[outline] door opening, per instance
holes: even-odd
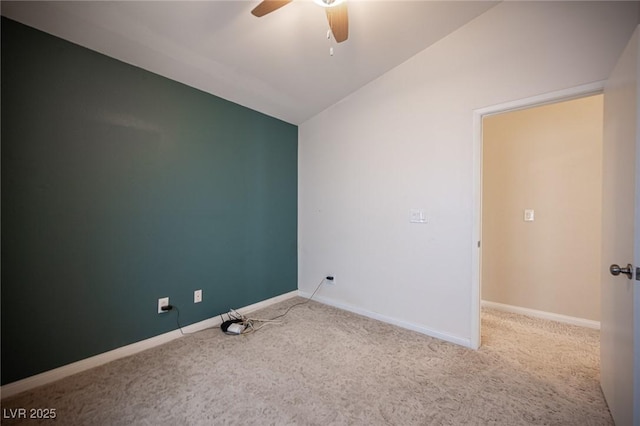
[[[521,131],[519,146],[510,146],[511,152],[502,152],[515,157],[493,159],[490,172],[483,169],[483,153],[488,146],[483,144],[483,119],[492,120],[499,115],[544,106],[552,109],[559,103],[600,94],[604,86],[603,81],[593,84],[477,110],[474,114],[474,232],[473,239],[474,273],[472,309],[472,346],[478,348],[481,344],[481,300],[488,294],[499,300],[502,308],[519,305],[531,314],[553,312],[561,318],[586,320],[582,325],[598,327],[593,304],[598,304],[595,312],[599,310],[599,300],[589,302],[591,307],[580,306],[570,287],[559,289],[553,283],[544,283],[548,287],[535,290],[529,288],[532,280],[543,279],[555,271],[557,280],[568,280],[564,275],[578,266],[572,259],[557,259],[550,250],[543,249],[563,229],[577,231],[578,220],[573,220],[566,213],[573,207],[566,191],[574,184],[584,196],[593,198],[594,192],[589,195],[588,182],[580,182],[582,174],[566,170],[567,165],[585,160],[590,154],[580,151],[580,143],[574,143],[575,153],[570,148],[563,156],[553,152],[555,135],[541,135],[545,142],[532,146],[536,136],[530,131]],[[508,174],[509,196],[501,189],[483,187],[483,178],[505,179]],[[576,236],[566,232],[560,242],[571,248]],[[495,283],[514,281],[520,286],[505,289]],[[491,222],[483,218],[483,210],[486,214],[487,203],[493,208]],[[544,297],[548,292],[562,294],[562,298]],[[483,259],[483,252],[493,250],[490,259]],[[587,223],[600,220],[597,214],[591,215]],[[562,188],[553,181],[559,178],[565,179]],[[490,285],[482,282],[488,275],[493,281]],[[533,155],[540,155],[536,162],[528,161]],[[597,245],[599,251],[599,243],[595,240],[591,245],[591,251]],[[595,254],[598,268],[600,255],[598,250]],[[515,114],[522,119],[527,118],[522,114]],[[547,266],[531,267],[537,263]],[[505,132],[516,132],[516,127]],[[520,178],[522,187],[516,186]],[[562,254],[563,247],[552,247],[559,249]],[[553,116],[554,111],[545,111]],[[482,232],[487,232],[485,241]],[[500,248],[496,256],[496,246]]]
[[[482,306],[599,329],[600,297],[602,195],[603,94],[599,94],[485,117],[483,121],[482,254]]]

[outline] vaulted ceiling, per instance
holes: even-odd
[[[297,0],[266,16],[257,18],[249,13],[259,2],[237,0],[233,1],[79,1],[65,2],[3,1],[0,6],[2,15],[115,58],[291,123],[300,124],[449,34],[495,5],[495,1],[404,1],[348,0],[349,24],[349,40],[339,44],[327,39],[328,26],[324,9],[309,0]],[[332,45],[334,50],[333,57],[328,52]]]

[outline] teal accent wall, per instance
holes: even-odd
[[[297,289],[297,127],[57,38],[2,17],[1,28],[1,188],[2,192],[1,379],[4,384],[176,329],[176,313],[157,314],[157,298],[166,297],[179,308],[182,326]],[[193,290],[203,289],[204,302],[193,304]]]

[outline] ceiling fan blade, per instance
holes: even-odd
[[[339,4],[341,5],[326,8],[327,19],[335,40],[339,43],[348,39],[348,16],[346,3]]]
[[[250,12],[257,17],[261,17],[278,9],[284,6],[293,0],[264,0]]]

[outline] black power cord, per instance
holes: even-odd
[[[321,280],[320,282],[312,294],[310,298],[303,302],[300,302],[291,306],[282,314],[270,319],[270,321],[272,321],[283,317],[288,314],[289,311],[294,307],[309,303],[313,298],[317,292],[319,290],[325,279],[331,281],[335,280],[333,276],[328,276]]]
[[[227,331],[229,326],[234,323],[242,323],[249,322],[247,330],[254,331],[257,329],[253,327],[253,322],[269,322],[274,321],[287,315],[294,307],[306,304],[310,302],[318,291],[325,280],[331,281],[335,280],[333,276],[327,276],[322,279],[315,289],[310,298],[309,298],[303,302],[300,302],[290,306],[284,313],[276,316],[268,320],[256,320],[246,319],[242,317],[232,316],[228,312],[229,320],[225,322],[221,314],[220,316],[222,321],[221,328],[225,334],[236,335],[238,333],[232,333]],[[177,312],[176,321],[177,326],[182,335],[191,334],[183,332],[179,319],[180,315],[180,312],[177,306],[169,304],[161,307],[161,310],[167,312],[174,310]]]
[[[262,319],[247,317],[233,309],[232,308],[228,314],[229,320],[225,322],[221,314],[221,320],[223,320],[221,327],[222,331],[226,334],[233,335],[243,334],[242,335],[254,332],[269,324],[279,323],[278,319],[282,318],[288,314],[294,307],[306,304],[310,302],[318,291],[325,280],[331,281],[335,280],[333,276],[327,276],[321,280],[310,297],[303,302],[300,302],[290,306],[285,312],[270,319]],[[234,326],[234,323],[239,323],[242,328],[234,327],[235,329],[231,331],[230,327]],[[255,323],[263,323],[259,327]]]
[[[163,311],[170,311],[175,309],[177,313],[176,322],[177,325],[182,335],[188,334],[192,334],[190,333],[184,333],[181,326],[179,321],[180,313],[180,312],[177,306],[173,305],[166,305],[161,307],[162,312]]]

